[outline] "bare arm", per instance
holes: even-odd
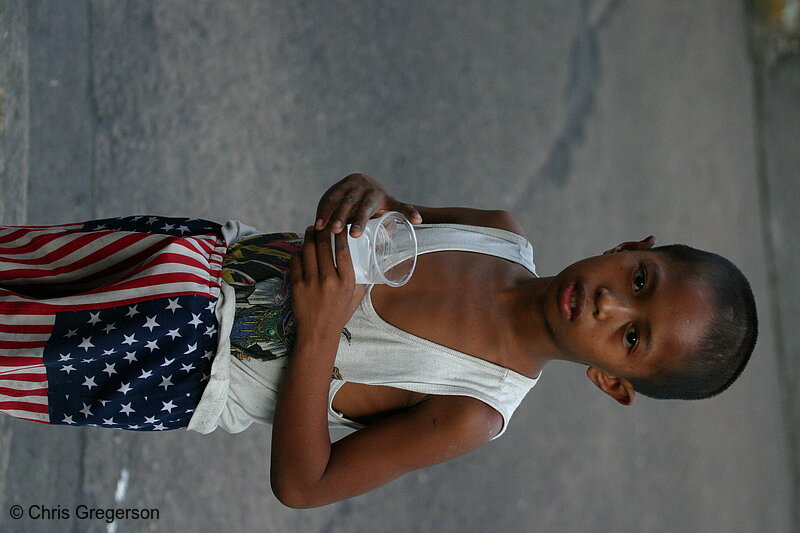
[[[328,230],[316,233],[307,232],[302,254],[291,258],[292,304],[298,326],[297,342],[281,384],[272,431],[271,485],[276,496],[285,504],[292,507],[314,507],[340,501],[380,486],[412,470],[445,461],[479,447],[499,432],[502,421],[500,414],[478,400],[464,397],[433,397],[404,412],[358,431],[335,443],[331,444],[327,423],[327,401],[332,369],[337,350],[340,332],[360,299],[346,247],[348,242],[343,233],[336,236],[337,268],[333,264]]]
[[[437,224],[451,223],[500,228],[524,236],[523,229],[510,212],[503,210],[485,210],[457,207],[451,207],[435,208],[416,205],[416,208],[420,214],[424,223]]]
[[[274,426],[271,477],[272,490],[280,501],[289,507],[308,508],[330,504],[373,490],[411,471],[443,462],[472,451],[490,440],[501,428],[502,420],[499,414],[473,398],[440,396],[429,399],[406,411],[357,431],[332,444],[328,432],[325,406],[311,401],[303,391],[308,384],[301,379],[282,392],[283,410],[287,417],[283,426]],[[318,357],[324,354],[308,349],[307,356]],[[330,379],[329,372],[325,372],[328,384]]]
[[[328,189],[321,199],[318,205],[315,229],[320,230],[327,226],[335,233],[340,233],[347,223],[353,223],[350,234],[354,237],[358,237],[367,221],[371,218],[392,210],[402,212],[413,224],[426,223],[451,223],[495,227],[513,232],[524,236],[522,228],[510,212],[502,210],[486,210],[458,207],[427,207],[407,204],[392,197],[383,185],[374,178],[361,174],[351,174]]]

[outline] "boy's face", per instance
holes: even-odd
[[[547,291],[544,307],[545,318],[555,343],[565,359],[590,365],[589,378],[623,404],[633,400],[632,391],[627,402],[604,388],[602,381],[609,378],[620,379],[649,377],[664,369],[683,364],[683,357],[693,352],[709,325],[715,311],[709,290],[700,282],[688,280],[666,254],[643,250],[626,250],[585,259],[571,265],[555,276]]]

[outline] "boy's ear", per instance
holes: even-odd
[[[630,382],[622,378],[614,376],[596,368],[590,366],[587,370],[587,376],[597,387],[623,405],[629,406],[634,402],[635,396],[634,388]]]
[[[637,251],[651,249],[655,243],[655,237],[651,235],[639,241],[629,241],[621,243],[612,249],[607,250],[602,254],[614,253],[624,251]]]

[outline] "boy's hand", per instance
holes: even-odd
[[[319,338],[333,334],[338,335],[349,320],[366,292],[365,285],[355,285],[355,276],[345,234],[341,232],[335,236],[337,268],[334,264],[331,245],[331,234],[329,230],[315,232],[311,226],[306,231],[302,252],[293,256],[290,263],[292,307],[297,326],[298,336],[307,335],[311,338]]]
[[[422,222],[422,218],[417,210],[412,206],[401,202],[391,197],[383,185],[373,178],[363,174],[351,174],[332,186],[322,197],[318,205],[316,222],[314,226],[315,230],[321,230],[330,224],[330,230],[337,234],[343,230],[348,222],[353,223],[349,234],[355,238],[360,236],[367,221],[374,215],[381,215],[388,211],[397,211],[405,215],[412,224],[418,224]]]

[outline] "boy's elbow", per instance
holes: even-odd
[[[303,503],[301,500],[301,493],[286,480],[274,475],[270,475],[270,483],[273,494],[282,504],[288,507],[297,509],[304,508]]]
[[[320,504],[314,502],[311,496],[313,492],[287,480],[282,480],[272,475],[270,481],[272,491],[275,497],[285,506],[296,509],[306,509],[320,506]]]
[[[294,509],[306,509],[316,507],[310,504],[301,497],[301,495],[287,491],[275,491],[273,488],[273,493],[280,503],[287,507]]]

